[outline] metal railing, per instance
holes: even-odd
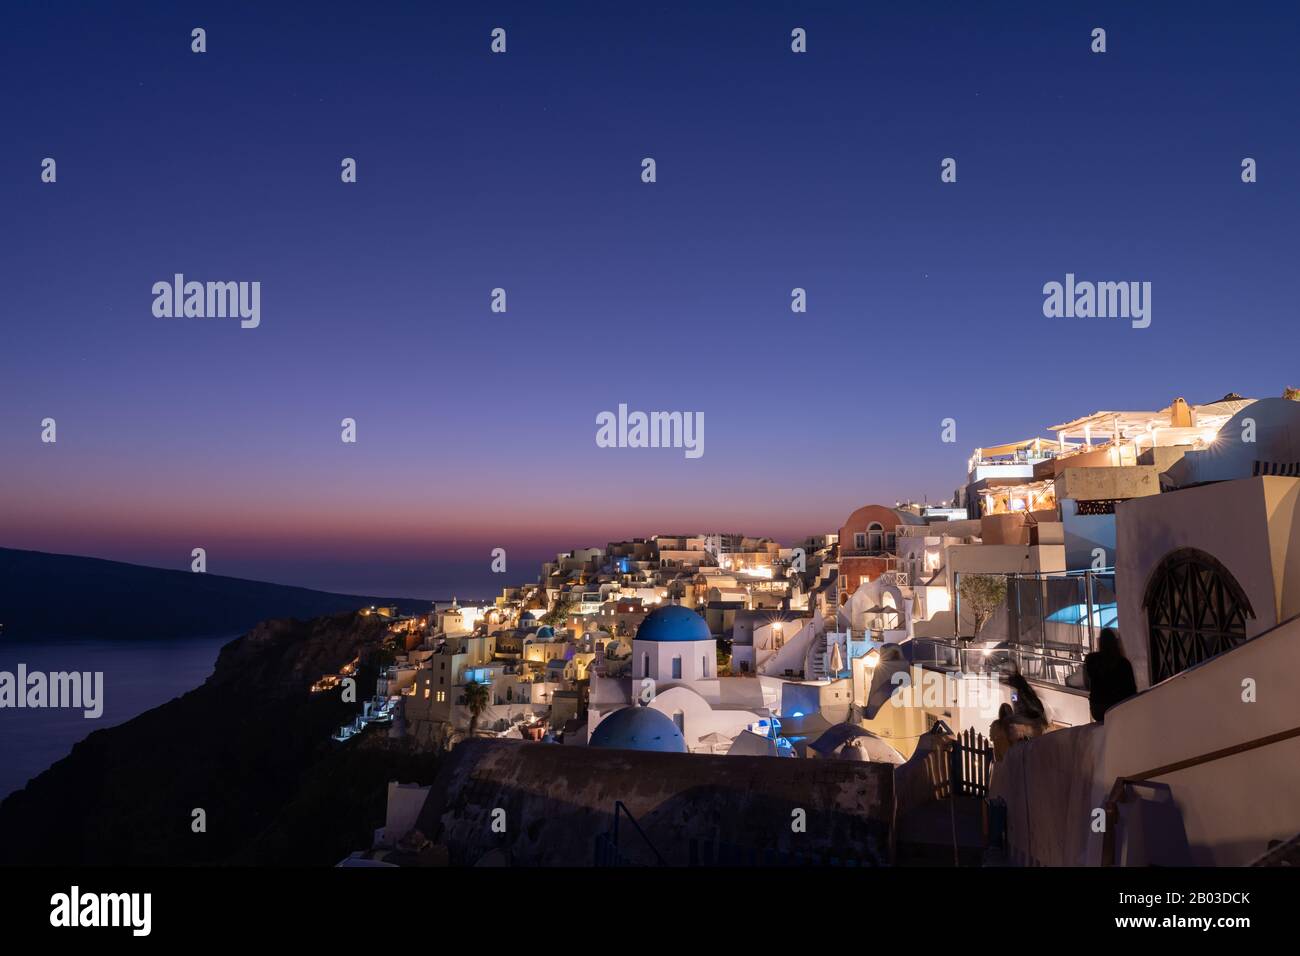
[[[1294,738],[1300,737],[1300,726],[1166,765],[1138,774],[1117,777],[1104,804],[1106,828],[1103,846],[1102,866],[1115,866],[1117,834],[1119,819],[1119,805],[1128,786],[1155,785],[1155,778]]]
[[[1012,663],[1027,677],[1067,686],[1067,679],[1081,666],[1086,655],[1096,648],[1101,629],[1117,626],[1114,569],[1039,573],[954,572],[954,634],[951,640],[928,638],[936,662],[958,667],[964,671],[994,671]],[[979,602],[962,597],[962,579],[993,578],[1005,584],[1000,598],[995,601],[996,587]]]
[[[613,826],[609,832],[597,834],[595,845],[595,866],[620,866],[637,865],[622,852],[620,845],[620,831],[619,826],[620,814],[625,815],[644,844],[653,854],[658,866],[667,866],[666,861],[645,833],[622,801],[615,801]]]

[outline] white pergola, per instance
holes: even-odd
[[[1155,446],[1157,433],[1194,442],[1198,438],[1208,440],[1237,412],[1252,403],[1253,399],[1230,399],[1217,402],[1193,406],[1179,400],[1159,411],[1103,411],[1052,426],[1048,429],[1056,434],[1059,448],[1065,450],[1070,439],[1081,440],[1085,446],[1092,446],[1094,436],[1116,443],[1131,440],[1137,448],[1145,440]]]

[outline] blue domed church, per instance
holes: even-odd
[[[658,686],[717,678],[717,646],[707,624],[699,614],[688,608],[676,605],[665,605],[650,613],[641,623],[633,641],[633,681],[652,678]]]
[[[658,752],[687,753],[688,749],[681,731],[670,717],[655,709],[634,704],[614,712],[599,724],[590,739],[590,746],[598,747]]]
[[[629,669],[616,677],[595,676],[591,679],[588,713],[589,743],[593,747],[670,752],[727,753],[732,740],[769,714],[762,680],[740,677],[719,678],[717,671],[717,643],[704,619],[688,607],[665,604],[644,617],[634,637]]]

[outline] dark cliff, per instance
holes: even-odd
[[[223,648],[213,674],[201,687],[119,726],[92,733],[65,757],[0,804],[0,864],[93,864],[331,863],[368,842],[371,828],[382,823],[384,786],[389,778],[431,779],[433,757],[410,753],[379,738],[337,745],[328,736],[360,709],[336,691],[310,695],[310,683],[357,657],[377,663],[386,651],[387,627],[380,619],[351,613],[304,621],[269,621]],[[364,666],[358,675],[358,699],[373,695],[375,669]],[[206,811],[206,833],[194,833],[191,826],[196,807]]]

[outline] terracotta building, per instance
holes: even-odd
[[[839,530],[839,601],[843,605],[861,584],[874,580],[884,572],[895,570],[896,554],[896,528],[900,525],[925,525],[925,520],[914,513],[880,505],[865,505],[854,511]]]

